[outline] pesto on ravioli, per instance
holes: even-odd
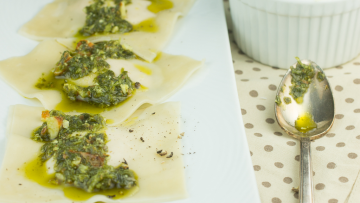
[[[159,51],[163,49],[171,37],[177,19],[188,12],[195,0],[133,0],[129,1],[123,0],[97,0],[93,1],[87,0],[56,0],[44,6],[37,15],[19,29],[19,33],[29,38],[40,41],[48,39],[54,39],[58,40],[71,39],[71,45],[74,40],[80,38],[86,38],[90,41],[95,42],[121,39],[121,44],[131,48],[134,53],[149,62],[153,61]],[[143,26],[147,27],[152,26],[157,29],[138,29]],[[163,2],[170,2],[169,6],[163,7]],[[151,24],[146,22],[151,21]],[[155,13],[154,11],[161,11]]]
[[[132,26],[126,19],[125,21],[126,15],[126,10],[125,5],[131,3],[131,0],[94,0],[94,2],[85,8],[86,18],[85,25],[79,30],[79,34],[86,37],[91,36],[97,34],[109,34],[124,33],[132,31]],[[110,7],[110,3],[115,4]]]
[[[31,137],[32,140],[44,142],[40,150],[40,156],[41,164],[45,164],[50,158],[54,158],[55,162],[55,176],[49,182],[55,185],[62,185],[79,188],[89,193],[113,189],[129,189],[137,185],[134,172],[130,170],[126,162],[122,163],[116,168],[107,164],[108,150],[106,143],[108,142],[105,130],[105,119],[99,115],[93,115],[85,113],[71,116],[67,115],[60,111],[55,110],[49,111],[42,111],[42,118],[43,124],[34,131]]]
[[[48,78],[42,76],[35,85],[38,89],[57,89],[63,91],[71,101],[85,102],[100,108],[107,108],[118,104],[124,101],[129,97],[131,97],[140,86],[139,82],[133,82],[129,77],[126,70],[125,72],[123,68],[120,75],[116,77],[112,70],[109,70],[110,66],[105,60],[108,58],[121,59],[128,59],[135,58],[135,55],[130,51],[123,48],[118,41],[111,41],[92,43],[86,40],[80,40],[77,45],[75,51],[64,51],[60,59],[56,64],[56,66]],[[89,74],[93,74],[97,75],[93,78],[94,85],[86,87],[82,87],[67,80],[68,79],[76,80],[89,75]]]

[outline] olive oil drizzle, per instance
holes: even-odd
[[[156,32],[160,29],[159,28],[156,22],[155,18],[150,18],[148,19],[143,21],[138,24],[133,26],[133,31],[139,31],[155,33]]]
[[[149,68],[145,66],[136,64],[134,66],[140,71],[143,73],[145,73],[147,75],[152,75],[152,70]]]
[[[302,115],[301,114],[295,122],[295,128],[300,132],[305,133],[310,131],[318,127],[317,126],[317,125],[313,119],[312,115],[309,113],[307,112]]]
[[[154,12],[152,13],[157,13],[161,11],[173,8],[173,6],[174,6],[172,1],[168,0],[150,0],[151,4],[147,7],[149,11]]]

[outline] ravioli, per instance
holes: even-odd
[[[106,60],[110,65],[110,69],[114,71],[115,75],[119,75],[122,68],[127,71],[130,78],[134,81],[140,82],[144,87],[139,90],[131,97],[119,105],[108,109],[90,107],[82,103],[68,102],[62,98],[62,92],[55,90],[41,90],[35,87],[35,85],[42,74],[48,74],[55,67],[55,63],[59,60],[61,53],[67,48],[52,40],[47,40],[42,42],[31,52],[25,56],[11,58],[0,62],[0,76],[5,81],[22,95],[28,98],[38,98],[46,109],[55,109],[67,112],[75,111],[80,112],[95,113],[99,113],[106,118],[114,120],[114,125],[120,123],[126,119],[137,109],[145,103],[154,104],[164,101],[178,90],[192,74],[202,66],[203,62],[194,60],[184,56],[175,56],[163,53],[159,58],[152,63],[148,63],[137,59],[125,60],[120,60],[110,59]],[[76,81],[80,85],[86,86],[91,85],[93,76],[89,76]]]
[[[179,16],[187,13],[195,0],[171,0],[173,4],[172,8],[156,12],[156,9],[152,12],[147,8],[156,2],[169,1],[169,0],[132,0],[132,3],[126,6],[127,14],[125,19],[132,24],[137,31],[121,34],[100,35],[88,38],[94,42],[108,40],[116,40],[121,39],[121,43],[130,47],[139,56],[145,60],[151,62],[156,56],[159,51],[163,49],[167,42],[170,38],[176,22]],[[79,29],[85,24],[86,15],[83,9],[90,4],[90,0],[57,0],[47,5],[31,20],[20,29],[19,33],[29,38],[36,40],[67,38],[74,38]]]
[[[106,202],[157,202],[170,201],[187,197],[184,180],[184,175],[183,162],[181,154],[181,141],[178,137],[180,133],[179,129],[180,103],[176,102],[169,102],[162,104],[153,106],[136,111],[134,115],[124,124],[113,127],[108,127],[107,134],[110,141],[107,144],[109,151],[110,158],[108,162],[111,165],[118,166],[125,158],[131,170],[132,169],[138,174],[139,191],[132,196],[119,200],[113,200],[101,195],[97,195],[85,201],[79,202],[95,202],[99,201]],[[26,178],[23,171],[24,163],[28,162],[38,155],[42,143],[37,143],[30,139],[31,132],[42,123],[40,119],[41,112],[45,109],[38,107],[32,107],[21,105],[16,105],[11,108],[10,115],[8,120],[7,137],[7,145],[4,160],[0,170],[0,202],[22,202],[26,199],[27,203],[53,202],[64,203],[74,201],[65,197],[62,190],[52,189],[44,187]],[[156,149],[162,149],[174,153],[171,158],[160,156],[156,153]],[[143,137],[144,143],[139,139]],[[132,133],[128,129],[133,129]]]

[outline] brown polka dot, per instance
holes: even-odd
[[[273,198],[272,199],[272,203],[282,203],[282,202],[279,198],[275,197]]]
[[[347,74],[347,75],[352,73],[350,72],[346,72],[343,74]]]
[[[348,156],[350,159],[353,159],[357,158],[358,155],[355,153],[349,153]]]
[[[258,110],[263,111],[266,109],[265,106],[261,105],[258,105],[256,106]]]
[[[329,199],[328,203],[338,203],[338,200],[336,199]]]
[[[250,80],[248,79],[241,79],[240,81],[246,82]]]
[[[273,69],[277,70],[281,68],[273,66],[272,69]]]
[[[265,151],[269,152],[273,151],[273,147],[270,145],[266,145],[264,148]]]
[[[318,151],[324,151],[325,149],[325,147],[323,146],[317,146],[316,149]]]
[[[333,78],[333,76],[327,76],[327,78]]]
[[[343,183],[345,183],[349,181],[348,178],[342,176],[342,177],[339,178],[339,181]]]
[[[254,67],[253,70],[256,71],[261,71],[261,69],[256,67]]]
[[[254,135],[258,137],[262,137],[262,134],[260,133],[254,133]]]
[[[356,127],[352,125],[347,126],[345,129],[348,130],[352,130]]]
[[[354,113],[360,113],[360,109],[356,109],[355,108]]]
[[[262,185],[267,188],[271,187],[271,183],[267,182],[262,182]]]
[[[249,95],[252,97],[257,97],[258,96],[258,92],[254,90],[253,90],[249,92]]]
[[[356,84],[360,84],[360,79],[358,77],[356,80],[355,78],[353,82]]]
[[[299,199],[299,193],[294,193],[294,198]]]
[[[271,118],[267,118],[266,121],[267,123],[272,124],[276,121],[275,120]]]
[[[261,170],[261,166],[257,165],[255,165],[253,167],[255,172],[256,171],[260,171]]]
[[[315,176],[315,172],[313,170],[313,176]]]
[[[242,116],[243,115],[244,115],[248,112],[244,109],[241,109]]]
[[[291,146],[295,146],[296,144],[297,143],[293,141],[289,141],[288,140],[287,145]]]
[[[250,153],[251,157],[253,154],[253,152],[251,150]]]
[[[279,75],[279,77],[284,77],[284,75]]]
[[[329,169],[333,169],[336,168],[336,164],[333,162],[329,162],[327,165],[328,170]]]
[[[274,85],[272,84],[271,84],[267,87],[271,90],[274,91],[278,88]]]
[[[355,100],[351,98],[347,98],[346,100],[345,98],[345,102],[349,103],[353,103],[354,101]]]
[[[300,161],[300,155],[296,155],[295,158],[296,161]]]
[[[360,135],[359,135],[355,137],[357,138],[355,139],[360,139]]]
[[[235,60],[233,60],[233,63],[235,63]]]
[[[334,137],[336,135],[333,133],[328,133],[327,132],[326,137]]]
[[[352,64],[356,65],[360,65],[360,62],[355,62]]]
[[[344,142],[340,142],[336,144],[336,147],[344,147],[345,145],[345,143]]]
[[[274,132],[274,134],[278,136],[282,136],[283,134],[280,132]]]
[[[243,71],[241,70],[236,70],[235,73],[239,75],[243,74]]]
[[[315,185],[315,189],[318,190],[322,190],[326,187],[325,186],[323,183],[319,183]]]
[[[343,87],[338,85],[336,87],[335,85],[335,90],[338,91],[342,91],[343,89]]]
[[[289,184],[293,182],[292,178],[288,177],[286,177],[282,180],[286,183]]]
[[[336,114],[335,117],[337,119],[341,119],[345,116],[342,114]]]
[[[251,60],[246,60],[245,62],[249,63],[253,63],[253,61]]]
[[[336,66],[335,68],[339,69],[343,69],[343,67],[341,66]]]
[[[245,129],[246,128],[250,129],[254,127],[253,124],[249,123],[246,123],[245,125]]]
[[[283,168],[284,167],[283,163],[279,162],[275,162],[274,165],[278,168]]]
[[[262,77],[259,79],[268,79],[268,77]]]

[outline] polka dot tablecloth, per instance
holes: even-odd
[[[299,186],[299,162],[300,156],[299,141],[289,136],[280,128],[275,120],[274,111],[274,101],[277,87],[286,71],[282,69],[267,66],[254,61],[245,55],[238,48],[233,40],[232,35],[230,13],[228,2],[224,0],[224,6],[228,20],[230,41],[239,99],[252,160],[261,199],[262,203],[299,203],[298,194],[291,190]],[[311,143],[313,170],[313,178],[315,203],[360,203],[360,116],[360,57],[357,58],[343,65],[325,70],[325,74],[329,79],[335,99],[336,116],[333,127],[326,136]]]

